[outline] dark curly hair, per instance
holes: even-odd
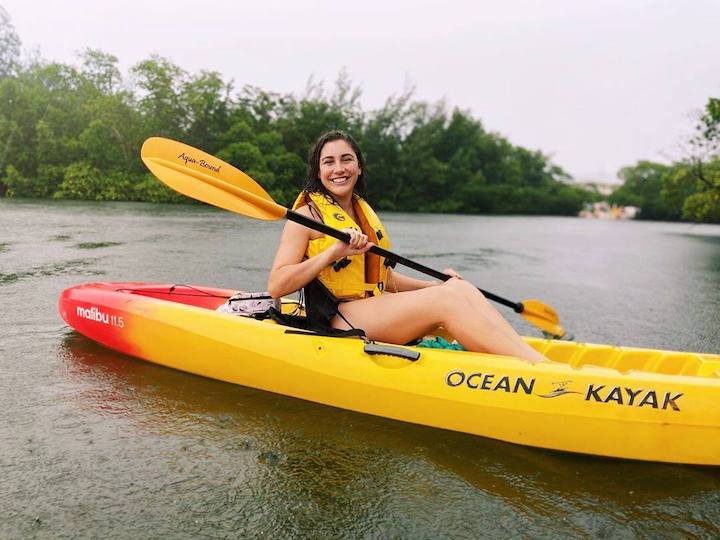
[[[320,158],[321,152],[325,144],[338,140],[343,140],[349,144],[356,155],[361,172],[354,187],[353,192],[361,197],[365,198],[365,179],[364,181],[365,167],[364,160],[359,146],[352,136],[338,130],[333,130],[325,133],[320,137],[310,151],[308,158],[308,165],[306,179],[306,184],[302,191],[305,193],[320,193],[333,200],[331,193],[324,187],[320,179]]]

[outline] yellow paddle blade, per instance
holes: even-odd
[[[529,322],[554,337],[560,338],[565,335],[565,331],[559,321],[559,317],[556,311],[550,306],[538,300],[531,299],[522,301],[524,309],[520,314]]]
[[[277,204],[265,190],[250,177],[238,169],[209,154],[177,141],[159,137],[153,137],[146,140],[141,149],[141,158],[151,172],[161,181],[173,189],[187,196],[224,209],[258,219],[269,220],[277,220],[286,216],[287,208]]]

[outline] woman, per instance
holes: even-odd
[[[442,324],[466,350],[519,357],[534,363],[546,359],[523,340],[476,288],[451,269],[444,270],[452,278],[443,283],[410,278],[394,271],[382,258],[367,251],[376,243],[388,249],[387,235],[378,218],[362,197],[364,191],[363,160],[361,150],[353,138],[337,130],[323,134],[314,147],[309,158],[307,184],[295,204],[296,211],[306,216],[343,230],[350,235],[350,242],[346,244],[291,221],[285,225],[269,278],[268,291],[276,299],[306,287],[306,292],[315,291],[306,298],[309,310],[321,310],[328,324],[337,329],[362,328],[370,339],[392,343],[403,344],[423,336]],[[319,291],[330,292],[332,301],[329,309],[318,307],[324,299]]]

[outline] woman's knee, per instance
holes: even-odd
[[[446,282],[441,286],[423,290],[427,291],[431,291],[431,296],[429,300],[430,308],[445,314],[456,315],[458,311],[468,309],[467,291],[463,287],[449,282],[458,281],[455,277]]]
[[[474,285],[463,279],[457,278],[452,278],[444,283],[444,287],[457,292],[466,297],[476,296],[484,299],[484,296]]]

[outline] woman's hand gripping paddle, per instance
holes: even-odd
[[[211,155],[179,142],[159,137],[153,137],[146,140],[141,151],[142,160],[153,174],[165,184],[184,195],[221,208],[253,218],[267,220],[277,220],[285,218],[345,242],[350,239],[347,234],[295,212],[276,203],[260,185],[245,173]],[[539,300],[525,300],[521,302],[513,302],[479,288],[488,299],[509,307],[546,334],[560,339],[565,333],[555,309]],[[443,281],[449,280],[450,276],[374,245],[370,251],[392,261]]]

